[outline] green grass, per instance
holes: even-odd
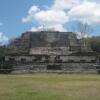
[[[100,76],[98,75],[76,75],[70,74],[72,75],[64,74],[33,74],[29,75],[0,75],[0,100],[100,100]]]

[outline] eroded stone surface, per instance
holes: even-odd
[[[20,72],[24,73],[39,72],[64,72],[71,73],[69,72],[76,73],[96,73],[97,71],[97,66],[99,66],[99,59],[96,53],[92,51],[91,50],[88,46],[87,43],[84,47],[82,40],[77,39],[76,35],[74,33],[70,32],[60,32],[43,31],[39,32],[26,32],[21,35],[22,36],[18,38],[13,41],[9,44],[9,49],[7,54],[5,57],[5,64],[8,65],[10,64],[12,71],[10,72],[16,73]]]

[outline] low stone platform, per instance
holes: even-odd
[[[37,73],[35,72],[42,73],[88,73],[89,74],[90,73],[95,74],[99,73],[98,72],[97,66],[99,66],[96,62],[95,64],[93,63],[58,63],[60,64],[56,63],[40,63],[36,64],[18,64],[15,66],[13,66],[11,74],[12,73],[17,73],[15,74],[22,73]]]

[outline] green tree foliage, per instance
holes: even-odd
[[[100,37],[92,37],[91,40],[91,46],[92,50],[100,53]]]
[[[0,67],[3,62],[5,54],[6,54],[7,48],[6,46],[0,46]]]
[[[6,56],[5,55],[7,51],[7,46],[3,45],[5,46],[0,46],[0,57]]]
[[[12,69],[12,65],[10,63],[6,63],[4,60],[4,57],[8,51],[8,47],[5,45],[1,46],[0,47],[0,73],[9,73]],[[1,69],[2,69],[2,70],[1,71]],[[9,70],[8,71],[8,69],[9,69]]]

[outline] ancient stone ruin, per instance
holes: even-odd
[[[10,43],[9,42],[8,48],[9,48],[5,57],[5,61],[4,63],[10,67],[6,67],[9,68],[11,73],[24,73],[43,72],[51,72],[68,73],[97,73],[98,71],[100,58],[99,60],[97,53],[92,51],[90,47],[86,44],[84,46],[84,43],[82,39],[77,39],[76,34],[71,32],[67,32],[49,31],[38,31],[36,32],[26,32],[21,35],[21,37],[17,38]]]

